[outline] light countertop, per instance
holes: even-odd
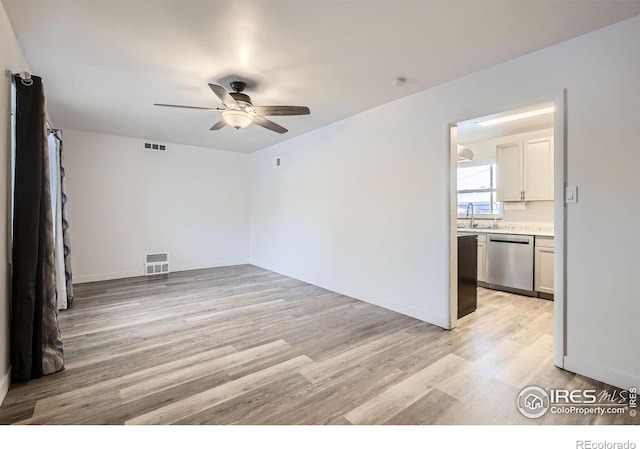
[[[468,233],[480,233],[503,234],[528,235],[538,236],[543,237],[553,237],[554,233],[548,229],[545,229],[541,227],[519,227],[515,228],[508,229],[480,228],[457,228],[457,232]]]

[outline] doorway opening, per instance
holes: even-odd
[[[565,229],[564,197],[565,175],[565,93],[540,101],[459,121],[450,126],[450,292],[449,315],[451,328],[495,327],[495,334],[536,345],[536,351],[553,353],[553,363],[562,369],[565,355]]]

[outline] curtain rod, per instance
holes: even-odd
[[[9,71],[8,72],[12,74],[11,78],[13,83],[13,76],[19,76],[21,80],[22,83],[27,86],[31,86],[33,83],[32,76],[29,72],[25,71],[24,71],[17,73],[13,73]]]
[[[22,79],[25,80],[30,80],[32,76],[29,72],[25,71],[19,72],[17,73],[13,73],[11,70],[7,69],[6,72],[9,75],[14,76],[18,76]]]

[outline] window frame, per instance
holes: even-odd
[[[459,198],[460,194],[473,193],[488,193],[493,194],[493,199],[497,195],[496,182],[497,166],[495,160],[485,160],[483,161],[466,161],[461,164],[459,162],[457,169],[471,167],[490,166],[490,182],[493,188],[477,189],[469,189],[461,190],[456,187],[457,206],[460,203]],[[498,211],[495,213],[478,213],[474,211],[474,219],[502,219],[504,214],[504,206],[501,201],[494,200],[498,205]],[[466,213],[457,213],[457,219],[470,219]]]

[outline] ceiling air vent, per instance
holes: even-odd
[[[155,142],[148,141],[144,141],[143,143],[143,147],[145,150],[158,151],[167,151],[167,148],[165,144],[163,144]]]
[[[150,275],[165,274],[170,272],[169,267],[169,262],[168,253],[147,253],[145,256],[145,275],[149,276]]]

